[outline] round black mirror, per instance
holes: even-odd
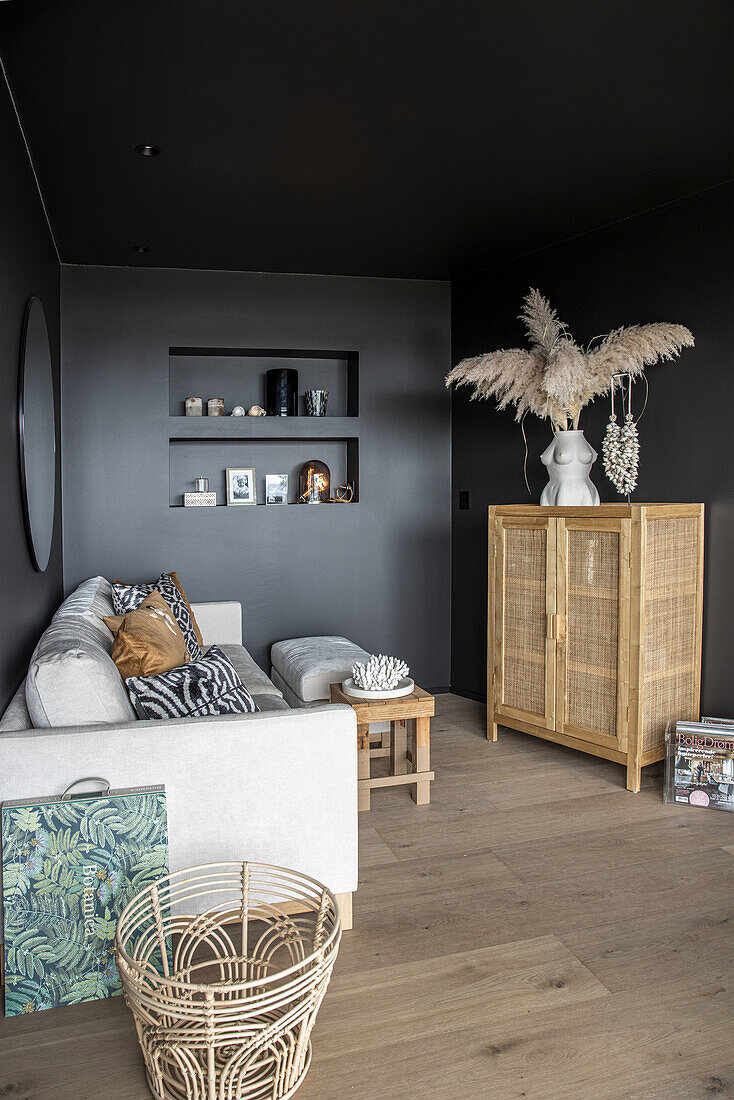
[[[35,569],[44,573],[49,561],[53,537],[56,477],[55,412],[52,366],[48,333],[43,306],[38,298],[30,297],[26,306],[22,329],[19,374],[19,401],[18,405],[21,485],[25,524],[31,558]]]

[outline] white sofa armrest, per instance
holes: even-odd
[[[216,644],[242,644],[243,635],[242,628],[242,605],[238,602],[223,602],[212,602],[192,603],[191,607],[200,629],[205,646]]]

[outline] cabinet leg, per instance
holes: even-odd
[[[636,793],[640,791],[641,783],[641,768],[639,760],[628,759],[627,768],[627,775],[626,786],[629,791]]]
[[[488,720],[486,737],[488,741],[495,742],[498,740],[498,725],[495,721]]]
[[[358,811],[369,810],[371,805],[370,788],[363,785],[361,781],[370,778],[370,751],[369,724],[364,724],[357,727],[358,767]]]

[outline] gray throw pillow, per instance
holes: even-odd
[[[198,660],[156,676],[126,678],[125,683],[138,716],[142,719],[164,719],[182,717],[257,712],[259,708],[240,679],[232,663],[217,646],[211,646],[206,655]]]

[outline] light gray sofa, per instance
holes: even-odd
[[[227,653],[260,709],[260,713],[159,721],[137,721],[110,653],[113,638],[101,618],[112,613],[110,582],[100,577],[85,582],[65,600],[37,645],[25,680],[0,721],[0,801],[58,794],[82,776],[104,776],[114,788],[150,784],[166,785],[171,870],[230,859],[259,861],[296,868],[325,883],[339,898],[344,925],[351,928],[351,896],[357,885],[356,719],[352,708],[338,705],[293,710],[242,645],[242,607],[235,602],[192,604],[206,646],[216,643]]]

